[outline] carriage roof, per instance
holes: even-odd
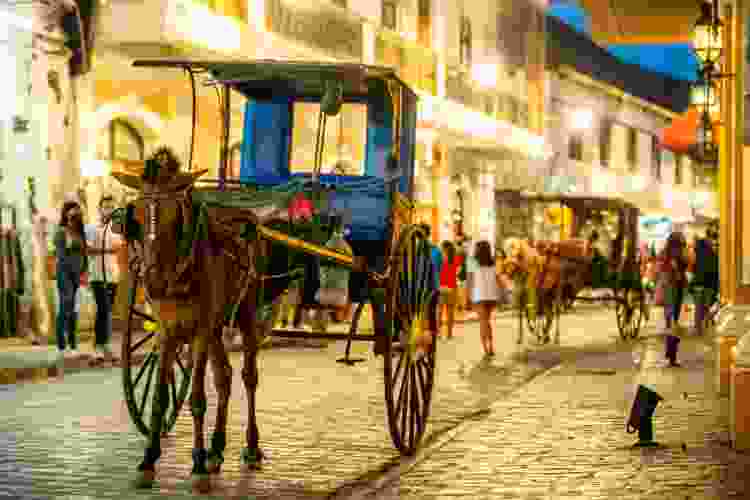
[[[500,198],[511,199],[522,199],[534,202],[547,203],[559,203],[574,209],[579,208],[588,208],[600,210],[615,210],[619,209],[632,210],[640,212],[639,208],[632,203],[624,199],[617,197],[608,197],[572,194],[554,194],[532,193],[515,190],[500,190],[496,192]]]
[[[248,98],[262,98],[274,95],[288,95],[302,97],[318,97],[324,94],[326,83],[333,80],[343,83],[344,99],[366,98],[375,92],[369,82],[378,81],[397,85],[411,94],[417,96],[397,75],[392,68],[351,63],[330,63],[265,60],[237,61],[204,61],[181,59],[144,59],[134,61],[133,66],[140,67],[168,67],[210,73],[213,82],[228,85]]]

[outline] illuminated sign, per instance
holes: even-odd
[[[179,41],[193,43],[209,49],[230,53],[239,51],[241,46],[240,28],[237,22],[231,18],[214,14],[209,8],[188,0],[171,0],[168,4],[167,19],[165,32],[172,34]]]

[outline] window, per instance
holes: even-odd
[[[600,164],[603,166],[608,166],[610,162],[611,152],[611,144],[612,124],[611,120],[605,118],[600,125],[599,134],[599,142]]]
[[[145,150],[143,138],[140,135],[129,123],[121,119],[115,119],[110,122],[108,127],[102,130],[99,136],[97,147],[98,158],[109,160],[142,161],[145,159]]]
[[[627,161],[630,171],[635,171],[637,167],[637,159],[638,133],[636,129],[632,127],[628,129],[628,138],[627,157]]]
[[[460,24],[459,43],[459,49],[460,65],[471,66],[472,60],[472,28],[470,19],[466,16],[462,16]]]
[[[661,181],[662,176],[662,155],[657,136],[652,136],[652,176],[656,181]]]
[[[568,153],[569,159],[577,161],[583,161],[583,140],[582,135],[577,134],[573,135],[569,138],[569,151]]]
[[[327,120],[321,173],[337,173],[349,175],[363,175],[367,127],[367,106],[362,104],[344,103],[339,114]],[[314,168],[314,158],[319,109],[319,103],[294,102],[290,168],[291,173],[311,173]]]
[[[683,155],[676,155],[675,159],[674,174],[674,185],[681,185],[683,181]]]
[[[397,0],[382,0],[382,22],[383,26],[389,29],[393,30],[397,30],[398,18],[398,5]]]
[[[431,0],[418,0],[418,41],[422,46],[431,47],[432,43],[431,20]]]

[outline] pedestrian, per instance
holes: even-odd
[[[704,325],[706,317],[706,312],[714,300],[718,297],[719,291],[719,260],[709,233],[705,238],[697,239],[695,243],[695,266],[693,272],[693,279],[690,285],[695,301],[694,333],[701,336],[704,332]]]
[[[471,300],[479,315],[480,325],[480,336],[485,356],[495,356],[491,321],[499,296],[499,286],[495,263],[489,241],[483,240],[477,243],[474,258],[474,263],[468,269],[467,286]]]
[[[428,307],[428,320],[425,328],[430,334],[427,338],[436,339],[439,334],[440,327],[438,309],[440,287],[443,262],[443,255],[439,248],[433,244],[430,239],[431,235],[431,227],[424,223],[419,225],[425,237],[430,250],[430,254],[432,262],[433,280],[430,300]]]
[[[687,272],[688,262],[686,256],[686,243],[683,234],[678,231],[674,231],[669,236],[664,248],[659,256],[659,286],[663,288],[664,300],[665,325],[666,329],[677,329],[679,325],[679,320],[687,285]]]
[[[60,354],[65,354],[67,345],[71,350],[66,352],[74,355],[78,355],[76,332],[77,327],[76,296],[81,283],[81,275],[87,270],[88,256],[88,247],[85,235],[81,207],[77,201],[66,201],[62,207],[59,225],[53,238],[55,246],[56,262],[56,277],[59,300],[56,328],[57,343]]]
[[[459,300],[458,295],[458,272],[463,263],[463,258],[457,253],[454,244],[447,240],[442,243],[443,258],[442,269],[440,275],[440,300],[439,323],[442,323],[444,315],[446,319],[446,338],[451,339],[453,336],[456,308]]]
[[[123,242],[120,236],[107,227],[111,219],[114,208],[114,200],[112,196],[106,195],[101,198],[98,207],[98,222],[92,229],[92,236],[88,250],[89,255],[96,256],[90,270],[90,286],[95,298],[96,306],[95,333],[95,345],[96,361],[105,360],[103,359],[115,360],[112,354],[111,342],[112,330],[112,310],[117,288],[118,277],[113,255],[119,250]]]

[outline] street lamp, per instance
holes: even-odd
[[[718,15],[718,5],[716,0],[711,2],[704,0],[700,7],[701,13],[693,28],[693,48],[696,55],[702,65],[716,65],[721,57],[722,49],[723,24]]]
[[[707,110],[703,110],[696,133],[695,153],[698,159],[705,163],[715,163],[718,159],[718,148],[715,142],[713,127],[710,116]]]
[[[705,75],[701,74],[701,76],[697,82],[692,86],[690,93],[690,100],[691,104],[701,109],[711,110],[717,106],[717,91],[715,83],[708,74]]]

